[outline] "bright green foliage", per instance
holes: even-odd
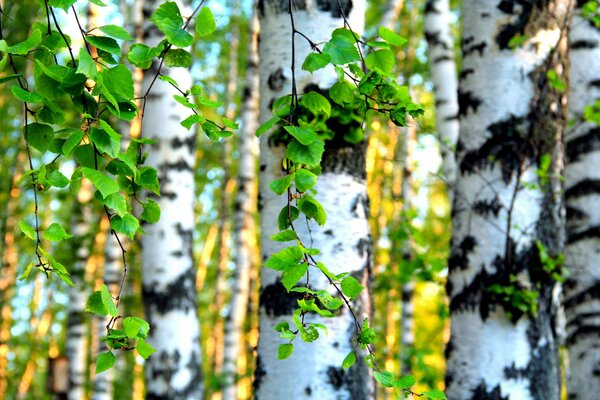
[[[207,36],[213,33],[217,28],[213,13],[208,7],[205,7],[200,10],[196,22],[196,33],[200,36]]]
[[[100,373],[105,371],[113,367],[117,360],[117,358],[113,353],[109,351],[109,352],[102,353],[98,355],[98,357],[96,361],[96,367],[95,371],[96,373]]]

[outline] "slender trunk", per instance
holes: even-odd
[[[194,219],[194,174],[196,133],[182,127],[179,122],[189,115],[189,111],[173,99],[174,89],[166,83],[157,82],[146,104],[143,123],[144,137],[158,140],[157,144],[152,146],[147,163],[157,169],[161,186],[161,196],[156,200],[161,210],[161,218],[158,223],[145,226],[146,234],[142,236],[143,292],[146,314],[151,326],[149,342],[157,351],[145,363],[147,399],[202,399],[203,388],[201,368],[200,333],[197,312],[196,270],[192,254]],[[191,88],[192,82],[189,70],[182,68],[171,69],[163,68],[161,74],[169,76],[177,82],[181,88]],[[156,45],[162,36],[155,27],[149,25],[144,34],[150,46]],[[157,62],[145,74],[143,87],[147,88],[158,67]],[[144,15],[151,15],[159,2],[147,0],[144,5]]]
[[[490,399],[507,398],[556,400],[560,398],[560,379],[556,336],[553,320],[557,308],[553,296],[557,283],[546,270],[547,265],[541,253],[547,252],[549,257],[557,257],[564,245],[562,195],[563,139],[566,122],[566,96],[551,86],[546,74],[553,69],[562,80],[567,78],[566,29],[572,5],[569,0],[556,0],[535,3],[485,2],[466,0],[463,4],[463,61],[459,95],[461,132],[457,147],[459,171],[453,215],[453,236],[447,288],[450,299],[451,337],[447,347],[447,394],[450,399]]]
[[[451,31],[451,15],[449,7],[449,0],[427,0],[425,7],[425,35],[428,45],[428,52],[429,66],[434,87],[436,102],[436,126],[438,130],[443,160],[442,173],[445,180],[450,200],[452,201],[457,171],[456,161],[454,154],[459,131],[458,79],[454,54],[454,41]]]
[[[569,106],[570,118],[576,122],[568,132],[567,141],[567,164],[565,172],[566,181],[567,233],[568,237],[565,262],[569,277],[565,285],[565,312],[567,319],[567,345],[570,363],[567,379],[569,399],[588,399],[600,393],[600,376],[597,369],[600,363],[600,272],[597,262],[600,249],[600,230],[597,210],[600,206],[599,190],[600,176],[600,126],[583,120],[583,112],[585,107],[592,104],[600,98],[600,29],[582,18],[581,9],[577,8],[572,21],[570,35],[570,93]]]
[[[242,117],[242,128],[240,132],[238,148],[240,156],[237,181],[238,189],[234,209],[234,247],[236,251],[230,314],[227,318],[225,328],[223,372],[224,379],[223,400],[237,400],[238,387],[237,383],[238,361],[245,350],[243,346],[243,327],[246,319],[250,290],[250,270],[255,267],[253,254],[257,248],[254,216],[256,211],[257,190],[256,175],[256,161],[258,154],[258,145],[255,133],[258,123],[258,98],[259,88],[258,65],[258,18],[255,13],[250,21],[249,42],[249,55],[247,65],[246,86],[244,90]]]
[[[255,398],[260,400],[293,398],[346,399],[370,399],[375,395],[371,377],[365,365],[360,362],[348,370],[341,369],[342,359],[353,349],[354,322],[346,308],[332,320],[313,319],[328,326],[329,333],[312,343],[296,342],[293,354],[286,360],[277,360],[277,346],[282,342],[273,327],[282,320],[290,320],[296,305],[296,297],[287,293],[275,271],[262,268],[260,319],[260,332],[255,387]],[[371,242],[368,225],[368,203],[366,195],[365,149],[367,144],[363,143],[355,146],[349,145],[334,149],[327,145],[322,164],[323,172],[316,187],[319,200],[327,212],[327,223],[324,228],[312,227],[309,233],[303,220],[297,223],[300,237],[312,238],[311,245],[320,249],[319,259],[334,273],[351,272],[368,286],[371,264]],[[271,0],[259,2],[259,15],[261,26],[259,54],[260,58],[261,120],[269,118],[269,106],[274,99],[291,92],[291,28],[287,2]],[[281,164],[284,148],[269,141],[268,134],[261,136],[260,180],[261,238],[263,259],[282,247],[268,238],[277,232],[277,215],[286,202],[284,198],[276,196],[269,190],[269,182],[283,175]],[[293,11],[296,28],[318,43],[328,40],[333,30],[343,25],[337,0],[317,2],[297,2]],[[299,65],[310,50],[307,42],[298,37],[296,44],[296,81],[299,93],[304,93],[307,84],[316,84],[325,89],[335,82],[336,75],[329,69],[311,75],[300,69]],[[359,33],[363,30],[365,1],[341,1],[352,28]],[[368,315],[371,307],[368,290],[364,290],[363,295],[354,302],[360,319]],[[325,280],[318,272],[312,271],[310,278],[315,287],[329,287]]]

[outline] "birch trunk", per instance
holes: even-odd
[[[439,134],[443,161],[442,168],[442,173],[445,180],[449,196],[452,201],[457,171],[456,161],[454,152],[459,133],[458,79],[454,54],[454,41],[451,31],[451,17],[449,5],[449,0],[427,0],[425,7],[425,35],[428,45],[428,55],[429,67],[434,87],[436,102],[436,127]]]
[[[237,183],[238,188],[234,208],[234,221],[233,238],[236,251],[230,314],[226,320],[225,325],[223,372],[224,379],[223,400],[234,400],[238,398],[237,376],[238,368],[238,360],[244,351],[243,344],[243,326],[246,319],[250,290],[250,271],[255,265],[253,254],[256,247],[256,230],[254,218],[257,198],[256,164],[258,153],[258,144],[255,134],[258,123],[259,102],[258,49],[258,18],[255,12],[250,23],[246,84],[243,95],[242,126],[239,136],[238,148],[240,156]]]
[[[370,399],[375,395],[371,376],[362,362],[347,370],[341,368],[342,360],[353,348],[354,322],[346,308],[333,320],[313,319],[328,326],[329,333],[312,343],[294,342],[295,349],[291,357],[282,361],[277,359],[277,348],[281,340],[273,328],[279,321],[290,320],[298,297],[287,294],[275,271],[263,268],[260,301],[260,332],[255,380],[255,399],[262,400],[291,398],[298,399]],[[365,148],[363,144],[333,149],[327,148],[322,162],[323,172],[317,185],[318,197],[327,212],[327,224],[322,228],[312,227],[312,246],[321,249],[319,259],[334,273],[345,271],[353,273],[367,286],[371,267],[371,242],[368,224],[368,203],[366,195]],[[287,1],[271,0],[257,3],[261,27],[259,54],[260,58],[261,120],[269,118],[269,106],[274,99],[291,92],[291,26]],[[295,2],[294,15],[296,28],[317,43],[328,40],[333,30],[343,25],[339,7],[341,3],[353,29],[360,33],[364,25],[365,1]],[[268,238],[277,232],[277,215],[286,202],[284,198],[276,195],[269,189],[269,182],[283,176],[281,164],[284,149],[269,142],[268,134],[261,136],[260,179],[261,240],[263,260],[282,247]],[[297,35],[296,46],[296,78],[300,94],[310,82],[326,89],[337,80],[333,71],[329,69],[310,75],[299,68],[310,49],[306,41]],[[363,296],[355,301],[359,320],[368,315],[371,308],[367,290]],[[311,271],[311,285],[323,288],[329,287],[318,271]],[[310,237],[302,221],[296,224],[301,237]]]
[[[563,140],[566,117],[566,96],[551,87],[545,74],[554,69],[563,80],[567,77],[566,26],[572,5],[569,0],[554,0],[535,4],[518,2],[483,2],[467,0],[463,2],[463,61],[459,95],[461,132],[457,147],[459,171],[453,215],[453,236],[447,288],[450,299],[451,337],[447,347],[447,395],[449,399],[523,399],[556,400],[560,398],[560,381],[554,318],[556,306],[553,301],[556,282],[544,271],[536,243],[540,242],[551,256],[557,256],[564,245],[562,194]],[[501,289],[512,289],[525,296],[528,290],[538,292],[536,313],[532,303],[515,296],[506,301],[489,288],[495,284]],[[539,178],[540,159],[549,156],[551,161],[544,179]],[[525,38],[519,46],[511,50],[509,43],[517,34]],[[515,303],[522,305],[529,313],[516,307]]]
[[[201,368],[200,333],[197,312],[196,270],[192,253],[194,221],[194,177],[196,133],[182,127],[179,122],[189,115],[189,111],[173,99],[174,89],[166,83],[157,82],[147,100],[143,123],[144,137],[159,140],[158,144],[152,146],[147,164],[157,168],[162,194],[157,200],[161,210],[161,218],[158,223],[144,226],[146,234],[142,236],[143,292],[146,316],[151,325],[149,343],[158,350],[146,362],[145,368],[147,399],[201,399],[203,391]],[[161,73],[174,79],[181,88],[191,88],[192,80],[189,70],[182,68],[162,68]],[[146,29],[145,34],[147,44],[154,47],[163,35],[153,26]],[[144,16],[151,15],[160,2],[147,0],[144,5]],[[158,63],[145,73],[143,87],[147,88],[156,71]]]
[[[592,399],[600,392],[600,376],[598,372],[600,361],[600,275],[598,264],[600,253],[600,215],[597,211],[600,206],[599,188],[600,176],[600,127],[583,119],[584,108],[600,99],[600,30],[582,18],[580,7],[574,14],[569,37],[571,66],[570,75],[570,98],[569,103],[570,119],[575,119],[575,124],[568,132],[566,178],[567,234],[568,238],[565,263],[570,275],[565,285],[565,311],[567,318],[567,345],[570,362],[567,379],[569,399]]]

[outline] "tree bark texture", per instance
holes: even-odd
[[[454,152],[459,133],[458,79],[454,54],[454,41],[451,31],[451,16],[449,4],[449,0],[428,0],[425,5],[425,35],[428,45],[428,56],[429,66],[434,87],[436,102],[436,127],[439,134],[442,157],[443,156],[442,173],[446,183],[450,199],[452,199],[457,171],[455,156]]]
[[[282,321],[290,321],[299,297],[286,293],[277,272],[263,268],[260,301],[260,332],[255,380],[255,398],[261,400],[292,398],[299,399],[370,399],[375,395],[371,376],[362,361],[346,371],[341,368],[342,360],[354,347],[352,340],[355,335],[354,322],[348,310],[344,308],[334,319],[328,320],[311,316],[308,320],[326,324],[330,332],[312,343],[294,342],[295,350],[291,357],[285,360],[277,360],[277,348],[282,342],[273,326]],[[312,223],[309,233],[303,220],[298,220],[296,224],[300,237],[307,239],[312,235],[311,245],[322,250],[318,258],[334,273],[351,272],[367,287],[371,266],[371,240],[368,225],[368,203],[366,195],[365,145],[333,147],[326,144],[326,151],[322,160],[323,172],[316,187],[319,199],[327,213],[327,222],[322,229]],[[261,120],[270,119],[270,104],[280,96],[291,93],[291,28],[288,1],[274,0],[257,2],[261,28],[259,53],[260,57]],[[365,1],[329,1],[312,2],[295,1],[293,11],[296,28],[317,43],[328,40],[333,30],[343,26],[339,4],[341,4],[352,28],[360,34],[364,25]],[[268,238],[277,232],[277,216],[286,203],[286,199],[273,193],[269,188],[269,182],[286,174],[280,165],[285,149],[270,142],[267,133],[260,140],[260,194],[262,261],[283,247]],[[296,80],[299,93],[304,93],[309,84],[316,84],[323,89],[327,89],[337,80],[333,69],[328,68],[311,75],[299,68],[311,47],[297,34],[296,39]],[[365,290],[363,295],[354,302],[360,321],[370,313],[369,292]],[[328,284],[318,271],[310,270],[311,287],[328,288]]]
[[[583,119],[584,108],[600,99],[600,30],[582,17],[581,6],[586,2],[579,1],[572,21],[569,35],[570,69],[570,89],[569,112],[574,124],[567,133],[567,159],[566,172],[567,242],[565,262],[569,275],[564,287],[565,297],[565,312],[567,319],[567,346],[569,354],[569,366],[567,380],[569,399],[579,400],[595,398],[600,392],[600,271],[598,264],[600,253],[600,174],[600,127]]]
[[[174,90],[168,83],[157,81],[147,101],[143,122],[143,137],[159,140],[157,145],[152,145],[147,163],[157,169],[161,188],[161,196],[156,200],[162,210],[159,223],[143,226],[147,233],[142,237],[143,293],[146,315],[151,327],[148,342],[158,350],[146,362],[145,367],[147,399],[201,399],[203,391],[201,367],[200,334],[197,312],[196,270],[192,253],[194,221],[194,177],[196,134],[182,127],[179,122],[191,113],[173,99]],[[162,67],[161,73],[174,79],[185,90],[193,85],[189,70],[182,68],[170,69]],[[163,35],[154,27],[149,24],[144,33],[149,46],[156,45]],[[144,6],[144,15],[147,20],[160,2],[147,0]],[[157,63],[145,73],[143,86],[145,91],[157,70]],[[183,15],[188,11],[179,5]]]
[[[460,116],[460,138],[457,146],[459,171],[454,202],[452,247],[447,288],[450,299],[451,337],[447,347],[447,394],[449,399],[534,399],[555,400],[560,398],[559,367],[554,319],[556,308],[555,299],[557,284],[544,269],[537,243],[555,258],[562,250],[564,243],[562,192],[563,140],[566,118],[566,95],[550,86],[547,73],[553,69],[563,81],[568,76],[566,30],[572,4],[567,0],[525,2],[517,1],[481,1],[467,0],[463,3],[463,59],[459,94]],[[513,295],[502,295],[492,289],[494,284],[501,290],[513,290]],[[523,301],[522,297],[537,291],[533,300]],[[544,167],[542,160],[548,156],[551,162]]]

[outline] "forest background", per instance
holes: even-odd
[[[379,334],[375,353],[378,366],[398,376],[411,374],[417,382],[413,389],[416,393],[445,389],[444,378],[446,369],[444,351],[450,335],[449,306],[446,290],[450,252],[452,191],[448,191],[443,159],[456,148],[436,128],[436,102],[427,45],[435,42],[424,25],[428,7],[437,2],[392,0],[367,2],[364,37],[375,37],[382,25],[407,40],[402,46],[392,47],[395,57],[393,71],[401,85],[407,85],[413,99],[426,113],[400,127],[380,117],[367,120],[366,180],[369,198],[368,217],[373,245],[372,326]],[[65,362],[74,356],[67,343],[75,328],[85,347],[78,394],[69,393],[69,398],[94,398],[137,399],[145,397],[144,360],[136,351],[119,351],[114,367],[99,374],[95,372],[107,320],[88,313],[74,319],[72,306],[78,295],[63,281],[38,272],[19,280],[35,257],[37,249],[18,222],[31,219],[36,209],[43,226],[56,221],[77,237],[52,244],[53,253],[70,271],[70,265],[77,266],[77,291],[86,298],[105,283],[113,293],[119,286],[122,272],[121,251],[125,247],[128,273],[120,300],[120,314],[143,316],[142,259],[139,241],[123,239],[123,244],[115,247],[106,216],[89,188],[78,191],[63,189],[38,190],[35,196],[22,182],[28,166],[22,127],[24,103],[15,97],[8,78],[0,83],[0,218],[2,269],[0,276],[0,398],[47,399],[67,395]],[[227,324],[233,312],[240,276],[236,272],[241,249],[236,237],[240,189],[255,188],[249,197],[256,198],[256,183],[245,184],[247,167],[241,157],[249,151],[254,159],[251,168],[258,170],[257,145],[244,122],[248,99],[259,93],[248,93],[256,63],[252,49],[257,31],[252,0],[210,1],[205,4],[214,13],[215,29],[204,36],[197,34],[189,50],[191,78],[202,85],[204,103],[196,107],[201,115],[216,121],[224,115],[233,128],[236,120],[243,128],[228,137],[210,137],[199,131],[195,142],[193,246],[201,346],[204,399],[220,399],[231,384],[226,372]],[[239,352],[235,363],[238,399],[252,398],[258,340],[260,284],[259,210],[250,206],[252,235],[245,238],[244,248],[252,262],[247,278],[249,285]],[[124,27],[134,37],[139,36],[139,2],[106,2],[107,7],[81,1],[75,6],[82,21],[73,21],[73,15],[56,8],[56,18],[74,42],[79,35],[77,23],[88,27],[114,25]],[[45,9],[37,0],[2,3],[2,36],[10,45],[23,40],[30,34],[31,25],[15,21],[45,21]],[[461,3],[452,1],[444,23],[453,43],[449,50],[459,72],[461,68],[460,34]],[[127,137],[135,138],[137,126],[120,121],[113,126]],[[515,302],[524,314],[530,313],[531,301]],[[393,389],[378,387],[381,398],[393,398]],[[556,87],[562,84],[560,77],[551,76]],[[510,45],[518,48],[518,38]],[[258,119],[257,108],[251,118]]]

